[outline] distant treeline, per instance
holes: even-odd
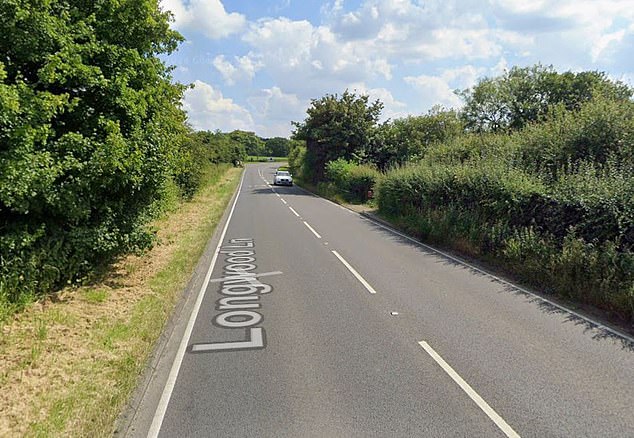
[[[418,237],[488,259],[545,290],[605,308],[625,318],[634,319],[634,106],[631,88],[600,72],[558,73],[551,68],[539,65],[527,68],[514,68],[499,77],[481,79],[473,88],[459,92],[466,104],[459,110],[435,108],[428,113],[378,124],[382,103],[347,92],[340,96],[330,94],[313,102],[304,121],[296,124],[295,138],[305,140],[306,146],[291,149],[289,160],[295,174],[329,191],[335,190],[352,202],[365,201],[370,188],[377,198],[379,212]]]
[[[170,70],[158,56],[173,52],[184,38],[169,28],[169,14],[161,11],[157,0],[125,0],[114,2],[89,2],[53,0],[38,2],[17,0],[0,2],[0,184],[0,318],[37,295],[79,280],[119,254],[146,248],[152,243],[153,235],[146,224],[178,199],[191,197],[197,191],[203,177],[212,167],[243,160],[250,154],[287,155],[290,140],[280,138],[262,139],[251,133],[236,131],[229,133],[195,132],[188,127],[180,104],[185,86],[173,83]]]

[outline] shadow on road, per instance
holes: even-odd
[[[563,316],[565,323],[571,323],[583,327],[585,333],[591,333],[592,339],[599,341],[610,340],[620,344],[622,349],[634,352],[634,341],[631,337],[627,337],[627,329],[623,327],[618,328],[626,335],[625,337],[609,328],[607,323],[602,322],[600,317],[583,315],[583,310],[571,310],[565,307],[565,303],[559,304],[556,297],[524,286],[516,285],[517,281],[513,279],[508,279],[502,274],[497,273],[492,267],[483,265],[480,261],[469,260],[448,250],[438,250],[426,244],[402,236],[391,230],[384,228],[390,224],[378,224],[375,218],[371,218],[366,215],[362,215],[366,223],[370,225],[375,232],[379,233],[385,238],[396,243],[409,246],[418,252],[434,259],[439,263],[468,271],[474,275],[485,278],[501,285],[504,292],[509,292],[522,297],[530,303],[536,305],[543,312]],[[598,320],[597,324],[591,320]]]

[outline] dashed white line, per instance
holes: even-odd
[[[281,198],[282,197],[278,194],[280,193],[274,192],[276,195],[276,196]]]
[[[478,406],[498,427],[507,437],[514,438],[521,438],[506,421],[490,407],[488,403],[478,395],[476,391],[463,379],[426,341],[420,341],[419,344],[434,360],[460,387]]]
[[[368,291],[368,292],[372,294],[376,294],[376,290],[353,268],[337,251],[332,250],[332,252],[346,267],[362,284]]]
[[[281,201],[285,204],[287,205],[287,201],[282,198],[281,197]]]
[[[293,214],[297,216],[297,217],[301,217],[300,216],[293,208],[289,206],[289,208]]]
[[[321,239],[322,238],[320,234],[315,231],[306,221],[303,221],[303,222],[308,229],[319,239]]]

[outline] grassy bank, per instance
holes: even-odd
[[[160,334],[239,181],[241,170],[219,165],[205,174],[203,187],[191,201],[180,205],[155,224],[159,244],[141,256],[129,256],[118,260],[100,282],[89,286],[66,289],[52,297],[33,304],[4,324],[0,341],[0,386],[4,389],[0,404],[0,436],[111,436],[113,424],[134,388],[156,341]]]

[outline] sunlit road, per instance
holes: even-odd
[[[294,187],[273,187],[274,165],[248,165],[235,203],[229,205],[228,222],[220,224],[209,250],[187,292],[187,299],[154,364],[156,368],[144,385],[123,435],[173,437],[280,437],[287,436],[342,437],[355,436],[479,437],[512,436],[535,437],[634,437],[634,344],[472,267],[406,238],[364,217]]]

